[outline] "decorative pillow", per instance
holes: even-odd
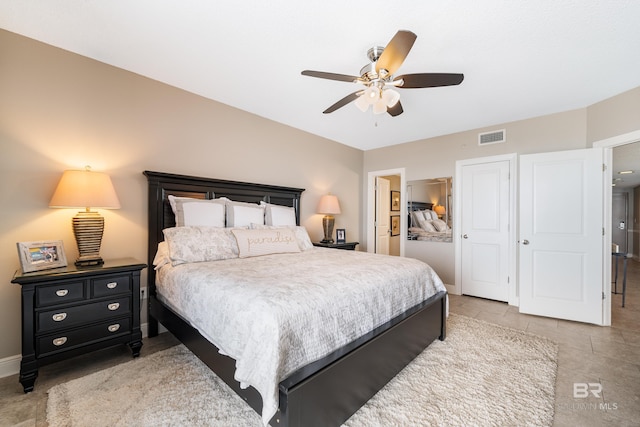
[[[419,219],[418,222],[421,228],[426,231],[431,232],[435,232],[437,231],[432,221],[430,221],[423,219]]]
[[[251,224],[251,229],[278,229],[287,228],[293,230],[295,236],[299,247],[301,251],[305,251],[313,248],[313,245],[306,229],[304,226],[272,226],[256,224]]]
[[[270,204],[261,201],[260,205],[265,207],[265,225],[272,226],[295,226],[298,224],[296,222],[295,209],[292,207]]]
[[[175,216],[176,212],[176,201],[179,200],[204,200],[202,199],[197,199],[189,197],[180,197],[172,195],[168,195],[168,200],[174,214]]]
[[[273,254],[282,253],[294,253],[300,251],[294,232],[288,228],[278,228],[276,229],[233,229],[232,231],[236,238],[239,251],[239,257],[242,258]]]
[[[225,201],[217,199],[210,200],[185,198],[174,198],[175,208],[176,226],[198,226],[225,227]]]
[[[264,219],[265,207],[257,204],[230,201],[226,203],[226,227],[248,227],[253,223],[260,224],[264,224]]]
[[[435,227],[438,232],[440,232],[447,231],[449,228],[446,223],[442,220],[438,219],[436,219],[432,221],[433,226]]]
[[[163,241],[158,244],[158,248],[155,256],[153,261],[154,269],[159,270],[163,266],[171,262],[171,260],[169,255],[169,251],[167,242]]]
[[[437,216],[434,211],[430,210],[423,210],[421,212],[426,220],[431,220],[438,219]]]
[[[163,229],[163,232],[168,246],[168,250],[172,265],[177,265],[185,263],[211,261],[237,258],[239,253],[237,243],[231,229],[214,227],[193,227],[186,226]]]

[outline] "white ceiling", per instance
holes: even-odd
[[[640,0],[565,0],[549,1],[477,0],[317,1],[272,0],[268,1],[156,0],[1,0],[0,5],[0,27],[151,78],[258,115],[354,147],[365,150],[574,109],[587,106],[640,85]],[[367,62],[366,53],[371,46],[385,46],[399,28],[412,31],[419,36],[398,74],[429,72],[464,73],[465,79],[460,86],[400,90],[405,113],[397,117],[360,112],[352,103],[327,116],[322,111],[357,88],[354,84],[300,76],[304,69],[356,75]]]

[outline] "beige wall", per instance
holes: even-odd
[[[336,228],[346,228],[350,240],[360,241],[362,151],[318,137],[98,62],[0,30],[0,195],[4,203],[0,234],[0,360],[20,354],[20,288],[9,282],[19,265],[15,242],[50,239],[63,239],[68,261],[76,260],[77,252],[71,228],[72,210],[48,208],[48,202],[63,170],[91,165],[94,170],[109,172],[123,208],[101,212],[107,221],[101,254],[105,258],[130,256],[146,262],[147,189],[143,169],[305,188],[301,202],[301,217],[313,240],[322,239],[321,216],[314,212],[320,195],[330,191],[339,197],[343,214],[336,216]]]

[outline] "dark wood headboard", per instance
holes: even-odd
[[[257,203],[261,201],[268,203],[291,207],[295,208],[296,223],[300,225],[300,197],[304,189],[215,179],[149,171],[143,171],[148,181],[148,263],[149,267],[147,285],[150,294],[155,288],[155,271],[152,264],[159,244],[163,239],[163,229],[175,226],[175,219],[168,200],[168,195],[206,199],[226,197],[234,201]]]

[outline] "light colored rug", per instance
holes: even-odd
[[[557,345],[550,340],[519,331],[453,314],[448,320],[448,333],[446,341],[436,341],[420,355],[344,424],[349,427],[370,426],[538,426],[553,425],[555,382],[557,364]],[[47,422],[52,426],[262,426],[260,417],[204,365],[183,346],[179,345],[51,388],[48,392]]]

